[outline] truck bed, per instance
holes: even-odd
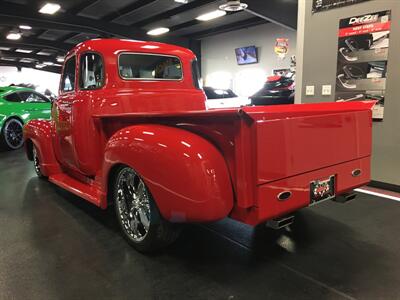
[[[372,125],[371,112],[374,101],[358,102],[306,104],[249,107],[200,111],[107,114],[94,113],[93,117],[99,121],[108,135],[130,123],[159,123],[182,128],[197,133],[213,143],[223,153],[230,171],[235,197],[235,205],[231,217],[250,224],[257,224],[264,220],[281,216],[303,207],[310,205],[310,183],[317,180],[322,180],[333,177],[335,188],[335,194],[340,194],[367,183],[370,177],[369,159],[371,154],[371,129]],[[277,198],[281,192],[290,192],[290,200],[284,201]],[[359,174],[354,175],[354,170],[359,170]]]

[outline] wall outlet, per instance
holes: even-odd
[[[327,96],[331,95],[331,91],[332,87],[331,85],[322,85],[322,95]]]
[[[313,96],[315,93],[314,89],[315,91],[315,89],[314,85],[309,85],[311,86],[306,86],[306,95],[309,96]]]

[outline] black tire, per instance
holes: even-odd
[[[15,118],[10,118],[5,122],[3,127],[1,131],[1,144],[8,150],[16,150],[22,147],[24,142],[23,139],[23,123],[19,120]]]
[[[36,147],[33,144],[32,149],[32,155],[34,167],[35,172],[39,178],[43,179],[47,177],[45,176],[44,176],[41,170],[40,161],[38,156]]]
[[[117,219],[124,237],[134,248],[141,252],[146,253],[154,252],[163,248],[171,244],[178,238],[180,231],[178,224],[172,224],[163,219],[149,191],[141,177],[130,167],[122,167],[116,174],[113,184],[113,200]]]

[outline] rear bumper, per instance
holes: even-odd
[[[357,187],[364,185],[370,181],[370,157],[363,158],[321,169],[301,174],[284,179],[260,185],[257,187],[256,198],[257,206],[244,210],[235,210],[230,217],[251,225],[256,225],[265,221],[285,215],[310,205],[310,182],[320,179],[324,179],[335,174],[335,190],[337,196],[345,193]],[[285,200],[280,200],[277,196],[283,192],[290,192],[291,196]],[[359,174],[355,176],[355,170],[361,170]]]

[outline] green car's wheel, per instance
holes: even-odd
[[[123,234],[126,239],[133,247],[142,252],[152,252],[168,245],[174,241],[178,237],[180,230],[177,224],[170,223],[163,219],[155,203],[144,182],[138,174],[132,169],[128,167],[123,167],[118,172],[114,182],[114,201],[116,214]]]
[[[9,149],[11,150],[15,150],[21,148],[24,142],[23,139],[23,126],[22,122],[17,119],[13,118],[12,118],[8,120],[7,120],[4,125],[1,132],[2,136],[2,141],[5,146]]]

